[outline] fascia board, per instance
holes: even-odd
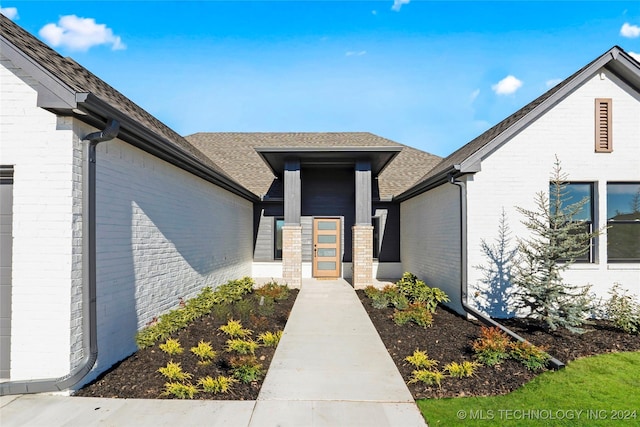
[[[37,106],[46,109],[72,109],[76,108],[76,91],[64,83],[34,60],[3,37],[0,36],[0,50],[3,56],[7,57],[10,61],[39,83],[37,89],[38,93]]]

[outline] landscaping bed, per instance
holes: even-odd
[[[191,375],[183,383],[196,386],[199,380],[208,377],[215,379],[220,377],[234,378],[233,367],[234,360],[243,357],[239,353],[226,350],[230,336],[221,331],[220,327],[226,324],[230,318],[240,321],[245,329],[251,330],[251,334],[243,338],[255,342],[260,342],[259,337],[262,333],[283,331],[298,291],[291,288],[286,299],[265,302],[257,293],[251,293],[232,303],[215,305],[210,313],[198,318],[185,327],[171,334],[171,338],[177,340],[183,349],[181,354],[171,355],[160,349],[160,345],[166,342],[165,337],[154,344],[142,349],[116,365],[93,382],[77,392],[74,396],[91,397],[155,399],[160,398],[175,398],[176,395],[166,393],[165,385],[170,381],[158,371],[172,361],[180,364],[181,370]],[[232,400],[256,400],[265,375],[275,352],[275,346],[259,345],[254,352],[256,361],[261,367],[257,380],[244,382],[238,375],[226,392],[205,392],[202,387],[198,387],[198,392],[188,398],[199,399]],[[208,364],[190,350],[198,346],[201,341],[209,343],[217,355]]]
[[[476,321],[470,321],[440,305],[433,315],[432,326],[426,328],[411,322],[399,326],[393,321],[394,307],[378,309],[372,306],[372,300],[362,291],[357,291],[359,297],[389,352],[415,399],[472,396],[485,396],[509,393],[529,381],[541,372],[528,370],[524,365],[512,359],[508,359],[493,367],[479,366],[471,377],[458,379],[446,376],[442,379],[440,386],[421,383],[409,383],[415,368],[404,359],[409,356],[417,349],[426,351],[430,359],[437,360],[439,370],[450,362],[475,361],[472,342],[479,337],[482,324]],[[585,334],[573,334],[562,328],[552,334],[544,330],[540,324],[522,319],[508,319],[500,322],[537,346],[546,346],[548,354],[566,363],[578,358],[602,353],[626,351],[640,351],[640,336],[621,332],[605,321],[595,321],[593,325],[587,325]]]

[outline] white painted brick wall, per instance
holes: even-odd
[[[401,257],[403,270],[414,274],[431,286],[440,288],[448,294],[451,300],[450,306],[457,311],[463,310],[459,304],[460,292],[460,216],[459,193],[458,187],[451,184],[446,184],[406,201],[401,204]]]
[[[97,216],[98,334],[99,356],[94,372],[88,379],[135,351],[134,334],[156,316],[178,307],[180,298],[188,299],[195,296],[205,286],[216,286],[229,280],[251,275],[253,234],[253,209],[251,203],[220,188],[120,141],[116,140],[98,144],[97,163]]]
[[[614,76],[605,71],[602,75],[595,75],[573,93],[482,162],[482,171],[476,174],[468,185],[469,232],[468,237],[470,297],[482,274],[471,266],[486,263],[480,250],[481,238],[493,243],[497,235],[498,219],[504,206],[513,235],[525,236],[528,230],[519,222],[523,219],[514,206],[534,209],[533,198],[536,192],[548,190],[548,184],[556,153],[562,163],[563,169],[572,181],[588,181],[596,183],[596,220],[600,228],[606,226],[606,181],[640,181],[640,97]],[[615,281],[640,296],[640,264],[607,264],[606,234],[598,238],[598,258],[595,264],[576,264],[565,275],[566,280],[576,284],[591,284],[598,295],[607,298],[607,291]],[[613,153],[594,153],[594,98],[613,98]]]
[[[11,380],[64,376],[70,369],[70,326],[71,283],[76,280],[74,253],[76,253],[74,223],[76,219],[73,199],[77,188],[73,181],[77,166],[71,121],[54,115],[36,107],[36,82],[4,57],[0,55],[0,163],[14,165],[13,236]]]

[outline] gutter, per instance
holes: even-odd
[[[448,182],[460,188],[460,242],[461,256],[460,267],[461,271],[460,294],[460,302],[464,311],[473,316],[489,327],[497,327],[513,339],[520,342],[528,341],[526,339],[472,307],[467,302],[468,298],[467,279],[468,275],[467,270],[467,191],[465,182],[456,180],[453,174],[449,174]],[[552,357],[547,364],[553,369],[558,370],[564,368],[565,364],[557,359]]]
[[[97,332],[96,281],[96,148],[99,143],[113,139],[119,134],[120,123],[113,119],[109,119],[104,130],[92,133],[84,137],[81,141],[88,141],[86,153],[84,160],[83,193],[83,329],[83,349],[84,357],[78,366],[65,376],[57,378],[28,380],[22,381],[11,381],[0,383],[0,396],[63,391],[68,389],[79,382],[91,371],[98,357]]]

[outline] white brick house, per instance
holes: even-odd
[[[450,294],[452,307],[462,313],[473,306],[480,274],[473,266],[484,263],[479,241],[494,239],[503,207],[514,235],[524,233],[514,206],[531,207],[534,192],[546,190],[555,154],[572,180],[591,196],[590,218],[595,229],[611,224],[628,235],[638,235],[640,218],[630,217],[614,196],[640,186],[640,65],[616,47],[445,159],[366,133],[260,134],[195,134],[184,139],[70,58],[65,59],[0,14],[0,197],[0,260],[0,395],[77,388],[135,351],[134,334],[155,317],[177,306],[180,298],[191,298],[203,287],[266,271],[296,284],[306,277],[353,277],[355,287],[367,286],[373,277],[386,278],[408,270]],[[598,238],[588,259],[570,269],[569,280],[592,285],[602,297],[615,281],[636,294],[640,293],[640,259],[637,242],[620,246],[609,232]],[[601,152],[595,152],[596,100],[605,100],[604,115],[612,121]],[[312,246],[322,243],[333,258],[319,261]],[[623,211],[610,215],[612,205]]]
[[[635,294],[640,295],[640,213],[629,205],[640,195],[640,64],[619,48],[614,47],[563,82],[452,154],[429,172],[422,182],[398,197],[401,201],[401,255],[404,270],[413,271],[429,283],[442,288],[452,297],[452,307],[463,314],[462,302],[476,308],[484,294],[479,285],[483,276],[475,266],[488,264],[481,249],[481,241],[494,242],[497,237],[499,220],[503,209],[515,243],[515,236],[529,235],[515,206],[534,210],[534,195],[541,191],[547,192],[552,169],[557,156],[575,194],[574,203],[586,195],[590,199],[581,218],[592,222],[592,229],[610,228],[593,241],[592,251],[587,258],[574,264],[565,274],[566,280],[577,285],[590,285],[598,297],[609,298],[607,292],[615,282]],[[488,315],[499,315],[504,307],[500,303],[491,305]],[[601,128],[600,119],[607,119],[609,125]],[[622,244],[620,234],[630,238]]]

